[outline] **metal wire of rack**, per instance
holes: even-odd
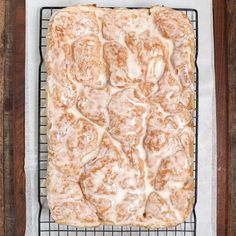
[[[175,227],[156,229],[149,229],[137,227],[119,227],[103,225],[105,226],[90,228],[77,228],[58,224],[54,222],[50,215],[50,212],[47,204],[45,180],[46,180],[47,162],[47,157],[48,153],[47,148],[47,137],[46,130],[47,126],[46,109],[46,93],[45,88],[47,76],[44,62],[44,58],[46,47],[46,36],[48,27],[48,23],[53,13],[59,9],[64,7],[43,7],[40,11],[40,24],[39,47],[40,57],[41,59],[39,67],[39,76],[38,119],[38,199],[40,208],[38,218],[38,235],[41,236],[196,236],[196,218],[195,207],[197,200],[197,176],[198,160],[197,156],[198,150],[198,69],[197,65],[198,43],[198,13],[195,9],[181,8],[177,8],[175,9],[185,13],[189,18],[193,26],[195,35],[196,45],[195,76],[195,110],[193,118],[194,122],[195,139],[194,142],[194,169],[195,191],[195,198],[193,211],[190,217],[183,223]]]

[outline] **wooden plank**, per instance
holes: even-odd
[[[4,39],[5,56],[4,99],[4,133],[3,137],[4,141],[4,184],[5,188],[4,205],[4,227],[0,227],[4,229],[4,236],[23,236],[25,232],[26,213],[25,206],[25,187],[24,164],[24,109],[24,86],[25,74],[24,70],[25,66],[25,0],[10,0],[5,2],[5,35]]]
[[[13,149],[14,165],[13,163],[14,173],[14,178],[13,182],[14,188],[14,201],[16,206],[15,211],[16,220],[15,220],[17,228],[15,236],[23,236],[25,231],[26,220],[25,197],[25,181],[24,166],[25,144],[25,124],[24,126],[25,118],[25,0],[14,0],[15,14],[14,20],[15,26],[15,31],[13,32],[15,45],[16,45],[14,53],[14,65],[13,88],[13,142],[14,144]]]
[[[227,61],[226,18],[226,0],[213,0],[214,12],[214,23],[215,45],[215,61],[216,83],[216,102],[217,124],[217,235],[220,236],[227,235],[228,213],[228,201],[227,197],[228,191],[228,129],[228,84]]]
[[[0,236],[3,236],[4,234],[5,213],[4,194],[4,159],[3,155],[4,149],[4,139],[3,135],[4,131],[4,87],[5,65],[5,57],[4,44],[5,24],[5,3],[4,1],[0,1]]]
[[[14,192],[13,179],[14,175],[13,166],[13,160],[14,158],[12,153],[13,147],[13,138],[12,140],[13,133],[12,120],[13,114],[12,101],[13,73],[13,69],[14,61],[13,63],[14,53],[14,38],[12,34],[14,31],[15,26],[14,23],[14,14],[15,10],[12,1],[6,1],[6,14],[5,37],[5,59],[6,63],[5,67],[6,73],[5,71],[4,106],[4,174],[5,196],[5,226],[4,224],[5,235],[10,236],[14,235],[16,230],[14,204]]]
[[[229,204],[228,215],[228,235],[236,236],[236,175],[236,157],[235,159],[236,153],[236,43],[235,45],[236,39],[236,0],[227,0],[227,24],[228,46],[228,70],[229,92],[229,171],[228,175],[229,183],[229,199],[228,206]]]
[[[13,164],[12,145],[13,145],[12,136],[12,84],[13,72],[12,68],[13,64],[13,59],[14,55],[13,54],[14,42],[11,31],[12,33],[14,30],[14,22],[13,18],[14,12],[13,1],[6,1],[6,10],[5,41],[5,67],[4,96],[4,175],[5,197],[5,223],[4,227],[5,235],[10,236],[14,235],[16,226],[15,224],[14,201],[13,197],[14,193],[13,180],[14,173],[12,168]]]

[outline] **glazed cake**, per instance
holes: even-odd
[[[165,7],[155,6],[150,9],[128,9],[122,8],[112,9],[77,5],[55,12],[50,21],[47,38],[46,66],[48,75],[47,82],[48,155],[47,195],[52,217],[57,223],[80,227],[97,226],[102,224],[138,226],[154,228],[174,226],[183,222],[191,214],[194,198],[193,161],[193,144],[194,138],[193,123],[194,101],[194,66],[195,54],[194,35],[191,23],[185,14]]]

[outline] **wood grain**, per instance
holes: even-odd
[[[236,98],[236,40],[236,0],[227,0],[227,24],[228,46],[228,71],[229,93],[229,160],[228,185],[229,183],[228,204],[229,207],[228,212],[228,235],[232,236],[236,236],[236,157]]]
[[[25,124],[24,126],[25,118],[25,0],[14,0],[15,13],[14,18],[15,30],[13,33],[15,49],[14,52],[14,63],[13,86],[13,141],[14,145],[13,148],[14,166],[13,164],[14,172],[14,178],[13,182],[14,188],[14,201],[16,206],[15,211],[16,220],[15,221],[17,227],[15,236],[20,236],[24,235],[26,222],[25,195],[25,181],[24,166],[25,144]]]
[[[214,24],[215,46],[215,62],[216,84],[216,96],[217,130],[217,196],[217,236],[227,236],[228,212],[228,201],[227,197],[228,191],[228,128],[228,85],[227,56],[227,52],[226,19],[226,0],[213,0],[214,8]]]
[[[13,83],[14,49],[14,40],[13,33],[15,28],[14,19],[14,14],[15,10],[12,1],[6,1],[6,14],[5,37],[5,69],[4,94],[4,175],[5,197],[5,223],[4,227],[5,235],[10,236],[14,235],[16,231],[15,214],[14,205],[15,207],[14,198],[14,190],[13,181],[14,173],[13,166],[14,162],[13,149],[13,121],[13,107],[12,100],[13,88]]]
[[[4,44],[5,48],[5,69],[4,92],[4,176],[5,198],[5,222],[4,229],[5,235],[14,235],[15,231],[14,204],[13,195],[14,191],[13,182],[13,177],[14,175],[12,165],[13,165],[12,144],[12,100],[12,75],[13,41],[10,32],[14,32],[13,22],[11,14],[13,14],[10,9],[13,9],[12,5],[12,1],[6,1],[5,12],[6,12],[5,16],[6,20],[5,29],[5,40]]]
[[[3,136],[4,132],[4,87],[5,67],[5,55],[4,44],[5,24],[5,3],[4,1],[0,1],[0,236],[4,236],[4,229],[5,219],[4,214],[5,216],[4,191],[4,155],[3,157],[4,149],[4,140]]]
[[[4,1],[0,0],[0,9],[4,11],[4,15],[5,23],[2,19],[0,13],[0,31],[4,37],[1,37],[0,46],[3,41],[3,45],[4,50],[0,47],[1,52],[0,57],[1,59],[3,52],[4,64],[4,70],[0,69],[0,77],[2,77],[0,84],[0,96],[2,96],[1,91],[4,91],[3,97],[0,98],[0,127],[1,135],[0,140],[3,140],[4,148],[0,150],[4,157],[0,159],[0,208],[1,206],[1,199],[3,199],[3,206],[0,210],[0,234],[6,236],[23,236],[25,232],[25,213],[25,187],[24,164],[24,110],[24,86],[25,74],[24,70],[25,66],[25,4],[24,0],[12,0]],[[4,169],[4,174],[1,176],[1,170]],[[2,183],[4,187],[4,193],[1,187]],[[1,62],[0,58],[0,66],[2,66]],[[3,110],[1,110],[2,106],[3,102]],[[2,27],[1,22],[4,22]]]

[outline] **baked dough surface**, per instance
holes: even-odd
[[[46,61],[48,77],[47,82],[48,154],[47,197],[53,219],[58,223],[82,227],[105,224],[139,226],[154,228],[173,226],[183,222],[191,213],[194,199],[193,154],[194,131],[193,126],[194,96],[194,62],[195,54],[194,35],[191,23],[184,13],[156,5],[150,9],[111,9],[77,5],[56,12],[51,18],[48,31]]]

